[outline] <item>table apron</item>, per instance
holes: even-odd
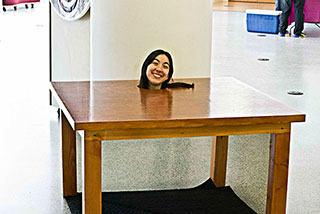
[[[163,128],[123,129],[97,130],[85,130],[86,134],[86,140],[113,140],[136,139],[161,138],[195,137],[206,136],[219,136],[242,135],[262,134],[283,133],[290,133],[291,123],[272,123],[270,124],[237,125],[217,126],[191,127],[164,128]]]

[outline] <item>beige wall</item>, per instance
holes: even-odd
[[[51,28],[52,32],[51,36],[52,40],[52,81],[83,80],[89,80],[90,76],[90,10],[82,19],[70,22],[64,20],[57,15],[53,8],[51,8]]]
[[[99,10],[103,14],[111,15],[103,20],[91,20],[97,26],[93,26],[93,34],[92,47],[95,51],[92,58],[94,78],[101,79],[138,79],[140,75],[140,71],[141,65],[145,57],[153,50],[158,48],[162,48],[168,50],[173,55],[175,68],[174,78],[185,77],[210,77],[211,39],[211,16],[212,0],[202,1],[206,3],[191,5],[196,0],[186,0],[191,4],[179,4],[179,0],[173,5],[168,5],[171,1],[167,1],[167,7],[171,9],[165,13],[170,15],[164,20],[167,24],[166,29],[157,30],[151,18],[144,18],[140,15],[145,13],[147,17],[151,17],[155,15],[153,10],[147,8],[155,8],[151,5],[149,0],[143,3],[139,2],[133,2],[138,0],[132,0],[128,6],[128,2],[118,1],[96,1],[96,7],[107,6],[106,10]],[[52,8],[51,18],[52,26],[52,81],[80,80],[90,80],[90,11],[80,20],[69,22],[61,19]],[[152,26],[150,30],[155,30],[151,42],[142,37],[149,31],[142,26]],[[120,66],[122,59],[126,59],[127,64]],[[138,5],[145,5],[132,9],[131,5]],[[184,11],[192,11],[194,15],[186,14]],[[132,25],[132,23],[140,23],[140,28],[136,25]],[[160,17],[164,14],[161,12],[156,16]],[[201,16],[196,16],[195,13],[201,13]],[[164,5],[156,2],[156,6]],[[180,28],[183,23],[185,29]],[[165,36],[161,38],[164,30]],[[101,16],[98,12],[96,17]],[[119,11],[115,13],[117,7]],[[205,15],[200,11],[205,11]],[[108,27],[113,31],[108,31]],[[111,72],[112,69],[117,72]],[[183,33],[179,33],[186,29]],[[106,38],[110,38],[109,42]],[[102,28],[99,26],[106,26]]]
[[[161,1],[155,0],[132,0],[128,1],[110,0],[105,0],[101,1],[93,1],[91,5],[91,53],[92,79],[139,79],[141,66],[148,53],[159,48],[169,51],[173,56],[175,71],[174,78],[185,77],[210,77],[211,53],[212,9],[212,0],[165,0]]]

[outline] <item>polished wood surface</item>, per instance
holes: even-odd
[[[219,187],[225,186],[226,175],[227,163],[228,143],[228,136],[214,136],[216,137],[212,137],[212,147],[211,160],[210,173],[210,177],[218,188]]]
[[[213,10],[218,11],[231,11],[244,12],[248,9],[252,9],[269,10],[275,10],[275,3],[268,3],[250,2],[232,2],[222,1],[220,2],[214,2],[213,5]]]
[[[219,78],[212,81],[208,79],[187,79],[178,81],[195,82],[195,89],[146,90],[137,88],[137,81],[109,81],[85,82],[60,82],[52,83],[51,90],[59,105],[62,110],[63,123],[62,135],[64,155],[63,162],[64,172],[70,168],[71,170],[63,182],[64,189],[73,189],[75,173],[73,169],[75,164],[74,131],[79,130],[84,130],[85,140],[83,147],[84,155],[83,213],[101,213],[101,140],[112,140],[146,138],[186,137],[205,136],[218,136],[213,138],[210,176],[217,186],[225,185],[228,142],[228,135],[261,134],[268,133],[272,135],[270,145],[270,156],[267,199],[267,213],[285,213],[286,204],[289,153],[291,122],[304,122],[306,116],[266,95],[233,78]],[[64,191],[64,195],[74,194],[74,189],[69,193]],[[65,158],[70,154],[72,158]]]
[[[286,213],[286,206],[287,186],[287,182],[289,162],[290,138],[290,133],[286,133],[282,134],[272,134],[270,140],[269,172],[267,196],[267,203],[266,212],[267,214],[276,213]]]
[[[90,136],[95,134],[89,131],[85,133],[85,144],[83,145],[84,149],[84,162],[83,173],[84,177],[83,182],[83,192],[82,205],[83,203],[82,209],[82,213],[87,213],[102,214],[102,197],[101,188],[102,184],[101,175],[101,140],[95,140]]]
[[[252,3],[262,3],[271,4],[275,4],[275,1],[273,0],[229,0],[229,2],[243,2],[247,3],[245,2],[249,3],[247,2]]]
[[[212,83],[207,79],[187,79],[181,81],[191,82],[195,82],[195,89],[180,89],[150,90],[140,89],[136,87],[138,81],[107,81],[85,82],[56,82],[52,83],[53,88],[59,95],[61,101],[72,118],[76,130],[105,129],[143,128],[158,127],[166,128],[179,127],[188,127],[203,126],[207,124],[214,125],[224,124],[237,125],[267,123],[283,123],[304,121],[305,116],[293,109],[263,94],[243,83],[233,78],[218,78]]]
[[[72,196],[77,194],[77,190],[76,163],[76,138],[75,131],[73,130],[65,116],[65,114],[61,111],[60,115],[61,115],[61,123],[62,152],[62,159],[63,167],[62,165],[63,173],[63,195],[66,196]]]
[[[205,124],[205,123],[194,121],[194,122],[186,124],[190,127],[183,127],[186,125],[183,123],[178,123],[174,124],[174,122],[162,123],[167,128],[152,127],[153,124],[148,123],[151,127],[137,128],[118,128],[103,130],[99,130],[101,126],[97,126],[95,131],[96,135],[91,137],[94,139],[107,140],[139,139],[158,138],[166,138],[189,137],[212,136],[246,135],[251,134],[285,133],[287,133],[290,129],[290,124],[288,123],[257,124],[247,125],[231,125],[233,124],[226,125],[220,124],[218,125],[216,124],[212,126],[210,123]]]

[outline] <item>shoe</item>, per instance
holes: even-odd
[[[281,31],[279,34],[280,37],[285,37],[288,32],[287,31],[283,33]]]
[[[303,33],[299,34],[294,34],[293,37],[296,38],[304,38],[307,36]]]

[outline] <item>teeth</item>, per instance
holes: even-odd
[[[161,76],[162,75],[156,74],[154,74],[154,76],[160,78]]]

